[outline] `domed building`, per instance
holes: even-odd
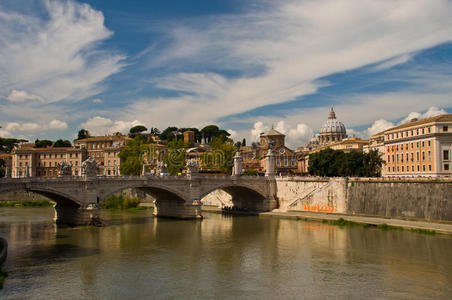
[[[320,132],[318,136],[318,141],[321,146],[326,145],[333,142],[341,141],[347,137],[346,131],[345,127],[343,123],[336,119],[336,116],[332,106],[331,108],[328,119],[325,124],[321,127]]]

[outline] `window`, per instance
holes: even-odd
[[[422,130],[422,134],[426,133],[425,132],[423,127]]]
[[[447,132],[448,130],[448,126],[443,126],[443,132]]]
[[[404,171],[404,167],[403,165],[401,169],[402,171],[403,173]]]
[[[392,162],[394,163],[395,162],[394,157],[394,153],[392,156]]]
[[[414,147],[414,143],[411,143],[411,149],[415,148]]]
[[[431,161],[432,159],[431,152],[429,149],[428,154],[428,160]]]
[[[22,154],[21,153],[19,157],[20,157],[21,160],[22,158]]]
[[[426,152],[422,151],[422,161],[425,161],[425,153]]]
[[[450,159],[449,150],[443,150],[443,160],[448,160]]]
[[[389,164],[390,160],[390,155],[388,155],[387,157],[387,161]]]
[[[419,148],[419,142],[417,142],[416,145],[417,148]]]
[[[416,129],[416,135],[419,135],[419,129]]]
[[[412,168],[412,172],[414,172],[415,168],[413,164]]]
[[[22,162],[19,162],[19,166],[22,166]]]
[[[429,139],[428,144],[429,148],[431,145],[431,141]]]
[[[402,152],[404,148],[403,144],[402,143],[401,148]]]
[[[388,167],[388,172],[390,172],[390,167]]]
[[[393,165],[392,169],[393,173],[395,171],[395,167]]]
[[[76,152],[75,157],[78,158],[78,153],[77,154]]]
[[[276,161],[276,165],[279,166],[280,166],[281,163],[279,157]],[[110,165],[110,160],[109,163]]]
[[[420,156],[418,151],[416,154],[417,154],[417,161],[421,160],[420,159]]]
[[[409,159],[409,155],[410,154],[406,153],[406,160],[408,163]]]
[[[75,161],[75,165],[77,166],[78,165],[78,161]]]
[[[72,153],[70,153],[69,157],[72,158]]]
[[[54,162],[54,166],[56,167],[57,166],[57,162]]]
[[[46,166],[46,162],[43,162],[43,166],[45,167]]]
[[[422,147],[426,146],[425,145],[424,141],[422,141]]]
[[[414,159],[414,154],[415,153],[411,152],[411,160],[413,163]]]
[[[428,127],[428,133],[431,133],[431,127]]]
[[[427,171],[426,170],[425,165],[423,165],[423,172]]]
[[[417,171],[420,172],[420,166],[418,164],[417,169]]]
[[[431,173],[432,169],[431,165],[428,165],[428,169]]]
[[[43,156],[44,160],[46,158],[46,154],[44,154]]]
[[[397,160],[397,164],[399,161],[399,154],[396,155]]]
[[[449,171],[449,164],[444,164],[444,171]]]

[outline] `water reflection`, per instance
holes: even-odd
[[[223,298],[366,298],[447,298],[451,292],[452,264],[449,256],[452,251],[452,239],[446,235],[431,236],[402,231],[385,231],[355,227],[342,228],[320,223],[256,217],[227,217],[208,213],[203,221],[185,221],[169,219],[153,219],[151,211],[121,212],[103,212],[103,217],[109,220],[109,227],[58,228],[51,222],[52,214],[46,222],[41,221],[48,213],[47,209],[34,209],[10,209],[8,223],[0,223],[0,233],[9,240],[11,254],[5,267],[10,275],[0,296],[25,298],[40,294],[43,298]]]

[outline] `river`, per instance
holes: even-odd
[[[167,299],[380,299],[450,299],[452,292],[452,237],[445,235],[428,235],[404,231],[384,231],[379,229],[354,226],[343,228],[317,222],[310,222],[251,216],[230,217],[207,212],[203,221],[189,221],[152,218],[152,211],[102,211],[102,217],[110,222],[108,227],[59,228],[52,223],[53,208],[0,208],[0,235],[9,240],[9,257],[3,269],[9,273],[0,297],[8,299]]]

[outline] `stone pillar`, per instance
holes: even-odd
[[[202,219],[201,206],[200,201],[185,202],[157,200],[154,207],[154,216],[159,217],[165,217],[183,219]]]
[[[54,205],[55,213],[54,222],[58,224],[62,224],[66,225],[75,226],[89,225],[93,222],[90,221],[94,218],[98,219],[100,215],[100,208],[95,204],[89,204],[85,206],[80,207],[70,206],[65,206],[58,204]]]
[[[241,151],[237,151],[234,157],[233,175],[234,176],[241,176],[242,174],[242,158],[240,152]]]
[[[5,177],[7,178],[11,178],[11,171],[9,167],[6,167],[5,172]]]
[[[268,177],[273,177],[276,175],[275,166],[275,155],[272,149],[270,147],[266,156],[266,169],[265,176]]]

